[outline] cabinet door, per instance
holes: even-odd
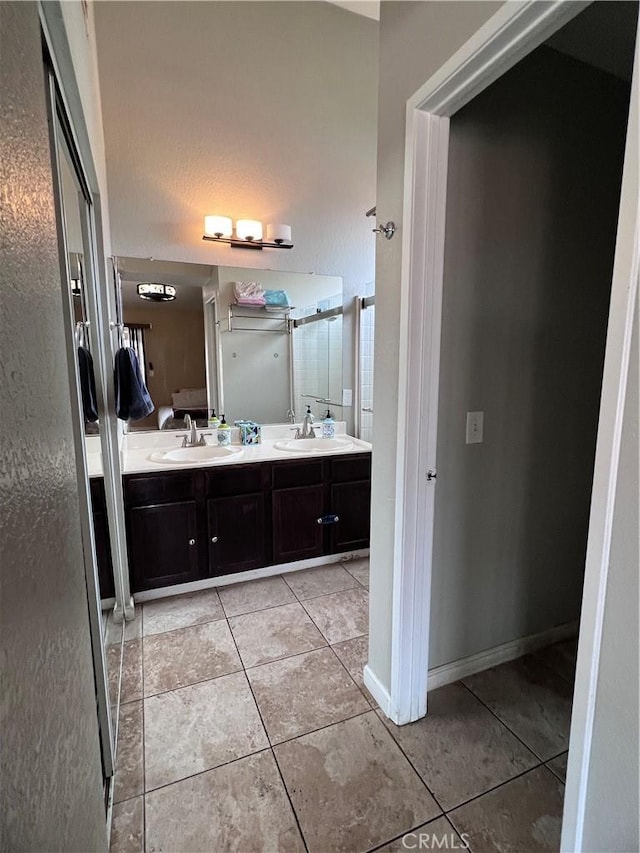
[[[101,599],[112,598],[115,594],[112,564],[111,549],[108,522],[106,512],[99,510],[94,510],[93,515],[93,521],[100,594]]]
[[[196,505],[193,501],[129,508],[127,515],[129,537],[128,538],[130,569],[134,591],[138,591],[193,581],[199,578],[198,561]]]
[[[330,511],[338,516],[339,521],[331,526],[330,539],[330,552],[335,553],[369,547],[370,529],[370,480],[347,483],[334,483],[331,487],[331,502]]]
[[[234,497],[229,497],[207,500],[207,525],[209,544],[209,574],[213,576],[245,571],[266,565],[264,526],[264,499],[262,494],[251,494]]]
[[[322,555],[323,551],[323,527],[318,521],[323,514],[323,485],[315,485],[273,490],[272,494],[273,508],[273,535],[274,563],[280,563],[300,560]]]

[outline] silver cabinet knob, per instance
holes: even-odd
[[[193,538],[189,540],[189,544],[190,546],[194,546],[196,542],[197,541]]]
[[[217,536],[213,536],[211,539],[211,542],[215,544],[216,543],[218,542],[218,538]]]

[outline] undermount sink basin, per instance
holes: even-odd
[[[319,438],[293,439],[277,441],[274,443],[274,447],[279,450],[298,453],[321,454],[345,451],[353,447],[353,443],[350,439],[335,437],[333,438]]]
[[[206,446],[183,447],[177,448],[167,451],[156,451],[150,457],[150,461],[161,463],[173,463],[177,464],[196,463],[212,463],[226,460],[233,456],[241,456],[243,452],[242,448],[227,446],[206,445]]]

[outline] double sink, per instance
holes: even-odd
[[[202,446],[182,447],[164,451],[156,451],[149,456],[150,461],[163,464],[169,463],[180,464],[208,464],[225,461],[242,456],[245,448],[228,445],[206,445]],[[274,449],[291,453],[301,454],[321,454],[346,452],[354,448],[354,442],[348,437],[335,437],[333,438],[311,438],[280,440],[275,441],[273,445]]]

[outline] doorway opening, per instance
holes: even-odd
[[[586,45],[578,28],[613,4],[594,4],[568,24],[568,10],[557,3],[550,9],[505,9],[503,21],[497,16],[409,101],[407,128],[405,291],[400,414],[406,439],[400,447],[401,495],[395,517],[400,542],[395,565],[390,692],[385,696],[370,670],[364,681],[398,724],[419,719],[427,710],[427,688],[446,684],[561,638],[550,629],[570,632],[578,620],[589,525],[589,512],[605,350],[619,326],[628,365],[632,288],[626,303],[610,298],[620,200],[629,93],[634,50],[633,38],[625,49],[598,23],[589,26],[616,57],[626,56],[624,92],[618,113],[616,94],[602,98],[601,86],[615,76],[612,69],[593,68],[593,57],[577,58],[570,43]],[[545,125],[565,98],[554,143]],[[408,425],[422,424],[418,449],[409,439]],[[635,18],[626,31],[636,32],[637,4],[619,4]],[[620,419],[610,431],[611,448],[620,437]],[[547,119],[525,112],[538,107],[548,109]],[[502,398],[489,408],[483,403],[495,395]],[[484,437],[475,429],[484,413]],[[598,493],[598,461],[596,457],[594,496]],[[627,376],[621,354],[618,375]],[[498,117],[501,109],[509,116],[504,126]],[[603,446],[602,418],[598,440]]]

